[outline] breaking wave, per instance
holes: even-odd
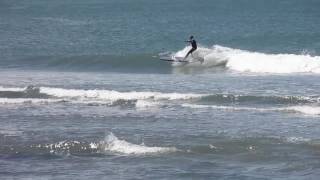
[[[320,115],[320,107],[318,106],[309,106],[305,105],[303,106],[294,106],[286,108],[285,109],[285,110],[290,111],[291,111],[304,114],[309,115]]]
[[[135,105],[136,105],[137,108],[142,109],[147,109],[157,107],[163,105],[159,102],[154,101],[138,100]]]
[[[186,107],[196,109],[217,109],[227,111],[254,111],[263,112],[272,111],[289,112],[298,113],[308,115],[320,115],[320,107],[316,106],[305,106],[307,105],[301,106],[279,107],[269,107],[261,108],[253,107],[233,106],[210,105],[191,104],[184,103],[186,104],[182,104],[183,107]]]
[[[139,54],[117,55],[83,55],[66,57],[62,56],[50,56],[28,57],[25,59],[21,59],[14,61],[3,62],[2,66],[6,67],[21,68],[44,69],[80,71],[104,71],[134,73],[167,73],[178,72],[177,69],[188,69],[195,70],[199,69],[212,70],[230,70],[240,72],[263,73],[278,73],[282,74],[299,73],[320,73],[320,56],[313,56],[306,54],[270,54],[231,48],[217,45],[210,47],[200,47],[187,59],[192,63],[173,63],[173,67],[167,62],[159,61],[159,57],[167,56],[178,57],[184,57],[190,48],[189,46],[175,52],[167,52],[159,53],[158,56],[154,54]]]
[[[24,98],[0,98],[0,104],[44,104],[53,103],[64,102],[64,100],[52,99],[40,99]]]
[[[178,93],[146,92],[138,92],[134,91],[128,92],[121,92],[113,90],[98,90],[70,89],[47,87],[39,87],[29,86],[25,88],[13,87],[0,87],[0,104],[4,105],[9,104],[38,104],[61,103],[69,103],[84,104],[92,106],[98,106],[103,105],[110,106],[133,107],[143,110],[153,108],[160,108],[164,106],[177,105],[190,108],[207,108],[236,111],[275,111],[299,113],[309,115],[320,115],[319,101],[320,97],[314,96],[266,96],[246,95],[224,94],[208,94],[186,93]]]
[[[110,133],[105,139],[104,141],[100,142],[100,143],[102,146],[104,151],[109,152],[119,153],[124,154],[132,154],[136,155],[149,154],[163,153],[174,152],[178,150],[174,147],[155,147],[147,146],[143,144],[140,145],[131,143],[124,140],[121,140],[116,137],[113,133]]]
[[[30,103],[58,102],[79,103],[83,103],[93,105],[127,106],[150,107],[159,105],[160,101],[172,101],[187,100],[198,99],[205,94],[181,93],[172,93],[150,92],[138,92],[134,91],[128,92],[121,92],[113,90],[95,90],[73,89],[54,88],[48,87],[39,87],[29,86],[25,88],[10,88],[0,87],[0,104],[7,104]]]
[[[183,100],[195,98],[198,98],[204,95],[200,94],[196,94],[188,93],[190,94],[172,93],[150,92],[120,92],[112,90],[89,90],[69,89],[55,88],[41,87],[40,89],[40,93],[42,93],[53,96],[58,97],[80,98],[86,98],[115,101],[120,99],[125,100],[136,100],[143,99],[164,100]]]
[[[206,108],[219,109],[229,111],[240,111],[244,110],[249,111],[258,111],[262,112],[267,111],[274,111],[280,109],[278,108],[262,108],[248,107],[244,107],[228,106],[211,105],[206,105],[192,104],[188,104],[186,103],[181,105],[184,107],[188,107],[190,108],[201,109]]]
[[[245,95],[224,94],[211,94],[213,95],[209,95],[201,97],[201,101],[204,102],[226,103],[232,103],[253,104],[292,104],[311,103],[315,103],[319,101],[319,97],[314,97],[294,96],[265,96]]]
[[[142,156],[149,155],[149,156],[166,154],[171,153],[186,153],[209,154],[213,153],[218,154],[231,154],[242,153],[251,151],[262,150],[267,147],[267,150],[275,145],[280,146],[293,145],[313,147],[319,147],[319,141],[320,140],[306,137],[294,136],[268,136],[262,135],[246,136],[217,136],[214,138],[210,137],[209,144],[205,143],[181,145],[178,145],[173,142],[174,145],[170,146],[161,146],[147,145],[143,143],[139,144],[130,142],[124,139],[120,139],[111,132],[105,136],[103,140],[92,141],[80,140],[66,140],[50,143],[36,143],[28,144],[5,141],[1,142],[0,150],[0,154],[13,157],[29,155],[40,156],[68,156],[72,155],[77,156],[100,155],[129,156]]]
[[[68,155],[94,154],[103,154],[126,155],[153,155],[165,153],[169,153],[178,151],[178,149],[174,147],[165,147],[149,146],[142,144],[137,144],[131,143],[125,140],[118,139],[113,133],[108,134],[103,141],[91,142],[72,140],[66,140],[53,143],[34,144],[29,146],[5,146],[0,147],[0,153],[5,154],[33,153],[38,154]]]
[[[209,68],[218,66],[222,66],[228,69],[241,72],[266,73],[320,73],[320,56],[303,55],[291,54],[268,54],[257,52],[252,52],[244,50],[236,49],[216,45],[210,48],[200,47],[193,53],[193,57],[190,56],[188,57],[189,61],[194,62],[187,65],[189,67],[198,67]],[[172,54],[173,57],[183,57],[188,51],[191,47],[186,47],[179,51]],[[175,66],[182,66],[178,62]],[[187,66],[184,63],[183,66]]]

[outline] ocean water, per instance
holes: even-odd
[[[173,0],[89,0],[54,0],[0,0],[0,179],[222,179],[319,179],[320,175],[320,82],[320,20],[320,0]],[[188,59],[190,63],[171,63],[158,60],[162,56],[183,57],[190,48],[185,42],[190,35],[194,35],[200,47]]]

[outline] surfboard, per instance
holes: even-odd
[[[180,57],[175,57],[174,59],[171,57],[160,57],[159,59],[163,61],[174,62],[181,62],[188,63],[189,61],[188,60],[184,60],[184,58]]]

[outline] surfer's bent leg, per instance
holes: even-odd
[[[184,59],[186,59],[190,54],[196,50],[196,48],[192,48],[187,54]]]

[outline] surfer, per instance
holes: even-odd
[[[192,47],[189,51],[184,58],[185,59],[197,49],[197,44],[193,36],[191,35],[188,41],[184,41],[190,43]]]

